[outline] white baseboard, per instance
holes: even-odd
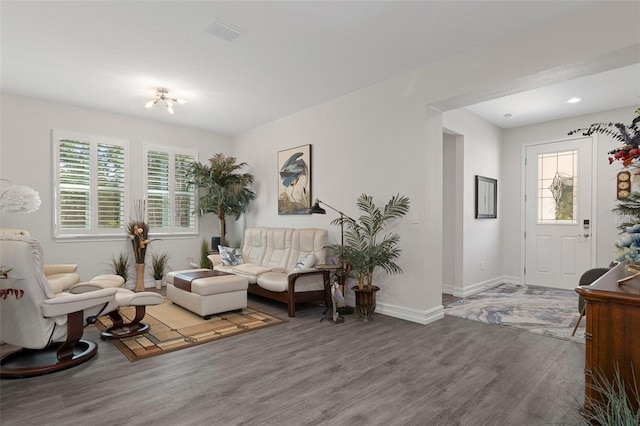
[[[503,276],[503,282],[506,283],[517,285],[521,285],[521,281],[520,277],[510,276]]]
[[[442,293],[446,294],[453,295],[454,289],[454,285],[450,284],[443,284],[442,289]]]
[[[444,316],[444,309],[442,305],[438,307],[425,311],[422,311],[406,307],[382,303],[378,301],[376,305],[376,313],[377,313],[425,325],[443,318]],[[347,304],[350,306],[355,306],[355,296],[351,293],[346,299]],[[353,314],[357,317],[357,312]]]
[[[482,291],[499,285],[506,282],[512,282],[510,281],[505,281],[508,277],[502,276],[493,279],[469,285],[461,289],[459,288],[453,288],[453,296],[458,297],[466,297],[478,293]]]
[[[385,315],[425,325],[444,318],[444,309],[442,305],[435,308],[430,309],[426,311],[422,311],[410,308],[382,303],[377,303],[376,312]]]
[[[441,305],[426,311],[422,311],[406,307],[377,302],[376,312],[385,315],[425,325],[443,318],[444,316],[444,307]],[[453,287],[453,285],[443,284],[442,292],[446,294],[451,294],[456,297],[466,297],[499,285],[503,283],[520,284],[520,277],[502,276],[493,279],[473,284],[462,289]],[[353,294],[347,294],[346,301],[349,306],[355,306],[355,298]]]

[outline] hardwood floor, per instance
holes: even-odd
[[[376,314],[373,322],[364,324],[351,314],[342,325],[320,320],[324,307],[309,305],[300,307],[296,317],[283,324],[145,360],[130,362],[109,342],[101,341],[94,326],[85,328],[85,337],[100,343],[96,358],[76,368],[37,378],[0,381],[0,421],[2,425],[391,425],[574,425],[582,423],[578,411],[583,398],[584,345],[507,328],[448,316],[441,320],[426,326]],[[286,319],[286,306],[250,296],[249,305]]]

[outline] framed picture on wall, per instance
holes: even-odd
[[[310,209],[311,205],[311,143],[297,147],[284,150],[278,152],[277,160],[278,172],[278,215],[309,214],[308,210]]]
[[[475,210],[475,217],[479,219],[497,218],[497,180],[490,178],[476,175]]]

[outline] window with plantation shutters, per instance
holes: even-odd
[[[127,206],[127,192],[126,188],[128,141],[82,134],[54,129],[53,134],[54,164],[55,237],[120,235],[125,231],[125,213]]]
[[[147,215],[151,233],[173,233],[196,232],[196,219],[193,213],[195,206],[195,190],[187,189],[186,174],[190,164],[197,158],[197,153],[184,151],[166,147],[146,146],[145,151],[145,182],[147,205]]]

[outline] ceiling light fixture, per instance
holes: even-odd
[[[509,113],[505,114],[504,113],[504,118],[508,120],[512,119],[513,118],[513,114]]]
[[[148,101],[145,105],[146,108],[151,108],[159,102],[164,102],[166,106],[169,113],[172,114],[174,113],[173,107],[175,103],[183,104],[186,103],[185,100],[168,97],[168,89],[160,87],[156,89],[156,96],[154,100]]]
[[[568,100],[567,99],[567,103],[574,104],[572,103],[577,103],[581,101],[581,98],[577,97],[573,97]]]

